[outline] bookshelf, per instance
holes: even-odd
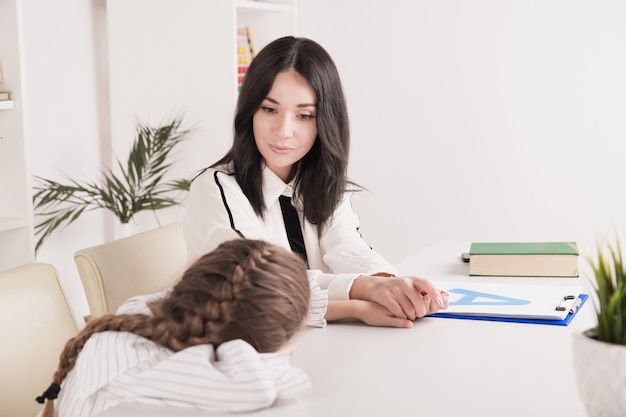
[[[250,33],[246,34],[253,42],[253,53],[257,52],[264,46],[276,38],[286,35],[293,35],[297,33],[297,21],[296,17],[297,9],[297,3],[295,0],[291,1],[261,1],[239,0],[234,2],[235,6],[236,31],[246,30]]]
[[[181,145],[177,164],[173,167],[172,174],[178,176],[190,175],[221,157],[232,142],[232,121],[238,93],[238,28],[250,28],[256,51],[278,37],[297,34],[297,0],[246,1],[242,0],[107,0],[107,7],[112,151],[116,154],[125,154],[133,136],[135,120],[140,119],[153,124],[167,115],[180,112],[184,113],[184,123],[197,125],[197,134]],[[137,31],[137,22],[141,22],[141,31]]]
[[[0,271],[8,269],[34,261],[34,236],[32,224],[32,212],[30,190],[30,178],[26,162],[26,135],[24,123],[24,111],[22,99],[23,81],[21,18],[21,0],[0,0],[0,64],[3,78],[0,91],[11,91],[11,100],[0,101]]]

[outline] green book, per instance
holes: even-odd
[[[578,267],[579,250],[575,242],[478,242],[470,244],[470,257],[469,274],[475,276],[481,275],[486,276],[525,276],[548,277],[575,277],[579,276]]]

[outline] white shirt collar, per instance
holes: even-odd
[[[263,194],[266,207],[272,206],[278,199],[281,194],[289,197],[293,197],[293,180],[288,184],[283,181],[270,169],[265,164],[263,167]]]

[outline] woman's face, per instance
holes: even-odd
[[[317,135],[316,120],[316,112],[317,98],[312,88],[303,77],[293,70],[289,70],[278,73],[269,92],[253,116],[253,129],[256,145],[264,159],[267,166],[285,182],[291,181],[295,172],[293,168],[296,163],[307,154],[314,144]]]

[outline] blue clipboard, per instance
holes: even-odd
[[[574,312],[570,313],[562,320],[552,320],[540,319],[520,318],[504,317],[484,316],[480,316],[443,313],[437,313],[429,315],[428,317],[463,319],[471,320],[494,321],[524,323],[550,325],[567,326],[573,319],[580,310],[589,297],[587,294],[579,294],[580,303],[578,307]]]

